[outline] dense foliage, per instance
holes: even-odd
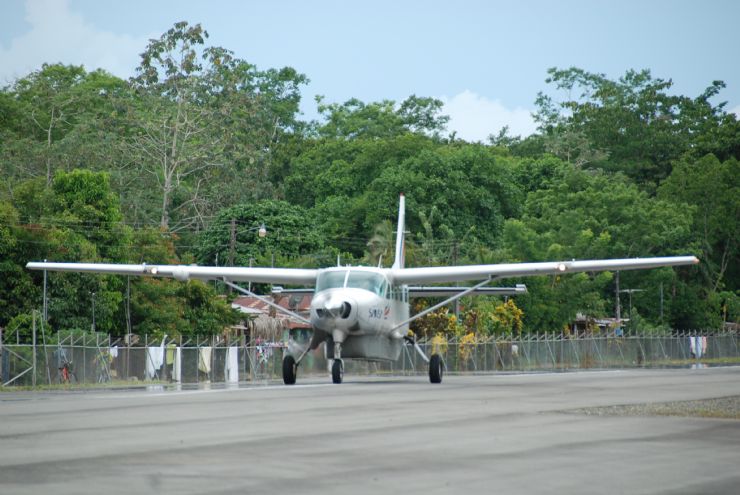
[[[402,101],[328,103],[318,97],[319,121],[305,122],[299,118],[300,90],[308,78],[291,68],[261,70],[223,48],[208,45],[207,31],[183,22],[148,44],[133,78],[125,82],[101,70],[89,72],[78,66],[46,65],[0,90],[0,327],[29,321],[30,310],[41,307],[42,274],[23,269],[28,260],[43,260],[301,266],[329,266],[340,256],[343,263],[391,264],[397,197],[403,191],[407,195],[408,264],[424,265],[695,254],[703,261],[698,267],[622,273],[621,288],[643,289],[633,297],[634,313],[644,325],[686,328],[715,327],[738,319],[738,248],[740,123],[716,101],[725,84],[715,80],[696,98],[674,94],[669,80],[653,78],[649,71],[629,71],[617,81],[576,68],[549,70],[548,88],[536,97],[539,132],[524,139],[502,132],[485,143],[468,143],[448,134],[440,100],[413,95]],[[49,275],[49,323],[54,331],[91,328],[93,306],[97,331],[178,336],[218,334],[236,318],[215,287],[201,283],[72,274]],[[530,291],[514,303],[480,298],[466,301],[459,319],[442,310],[415,325],[421,334],[559,331],[579,313],[595,317],[614,315],[614,273],[525,279]]]

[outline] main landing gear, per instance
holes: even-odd
[[[429,359],[413,338],[407,336],[405,339],[409,344],[413,346],[422,359],[429,364],[429,377],[431,383],[441,383],[442,381],[444,369],[444,362],[439,354],[433,354]]]
[[[431,383],[441,383],[442,381],[444,364],[443,363],[440,354],[433,354],[429,361],[429,378]]]
[[[288,385],[292,385],[296,383],[297,373],[297,364],[295,359],[292,355],[288,355],[284,357],[282,365],[283,376],[284,384]]]
[[[285,385],[294,385],[296,382],[298,366],[302,360],[313,347],[313,339],[312,341],[296,360],[292,355],[288,354],[284,356],[282,364],[283,380]]]

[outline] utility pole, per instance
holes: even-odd
[[[47,270],[44,270],[43,275],[43,319],[45,323],[48,321],[48,315],[47,292]],[[44,259],[44,263],[48,260]]]
[[[453,258],[452,265],[455,266],[457,265],[458,255],[458,244],[456,240],[453,246]],[[459,317],[460,307],[459,303],[460,299],[459,298],[455,300],[455,306],[454,308],[456,320],[459,324]],[[456,281],[455,286],[459,285]]]
[[[615,307],[616,305],[615,311],[618,328],[622,329],[621,328],[621,315],[620,292],[620,273],[618,270],[616,273],[616,279],[615,296],[616,302]]]
[[[635,292],[641,292],[645,290],[643,289],[624,289],[619,292],[628,293],[629,295],[629,314],[630,326],[630,330],[633,330],[634,328],[632,309],[632,294]]]
[[[232,217],[230,227],[230,242],[228,264],[230,266],[234,266],[234,261],[236,241],[236,219]]]
[[[95,333],[96,331],[95,310],[95,292],[92,292],[92,332]]]
[[[32,372],[32,384],[35,389],[36,385],[37,378],[36,374],[37,370],[36,369],[37,354],[36,343],[36,317],[37,309],[32,312],[33,316],[33,323],[32,346],[32,362],[33,360],[32,367],[33,371]]]
[[[228,266],[234,266],[234,261],[236,242],[236,219],[232,217],[230,227],[230,242],[228,262]],[[233,288],[229,287],[229,294],[232,294],[232,289]]]

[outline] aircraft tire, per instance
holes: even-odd
[[[429,377],[431,383],[441,383],[443,375],[443,365],[441,357],[439,354],[434,354],[430,357],[429,366]]]
[[[297,367],[294,356],[288,355],[283,359],[282,366],[284,384],[288,385],[292,385],[296,383],[297,373]]]
[[[343,361],[340,359],[334,359],[332,366],[332,380],[334,384],[341,384],[343,380],[344,370]]]

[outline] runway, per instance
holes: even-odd
[[[163,391],[12,392],[0,394],[0,492],[4,495],[50,493],[88,494],[147,493],[190,494],[329,493],[609,493],[738,494],[740,483],[740,420],[691,417],[585,414],[598,407],[740,396],[740,367],[701,369],[602,371],[513,375],[446,376],[442,385],[431,385],[426,377],[346,377],[343,385],[330,385],[330,378],[300,380],[298,386],[260,385],[230,389]]]

